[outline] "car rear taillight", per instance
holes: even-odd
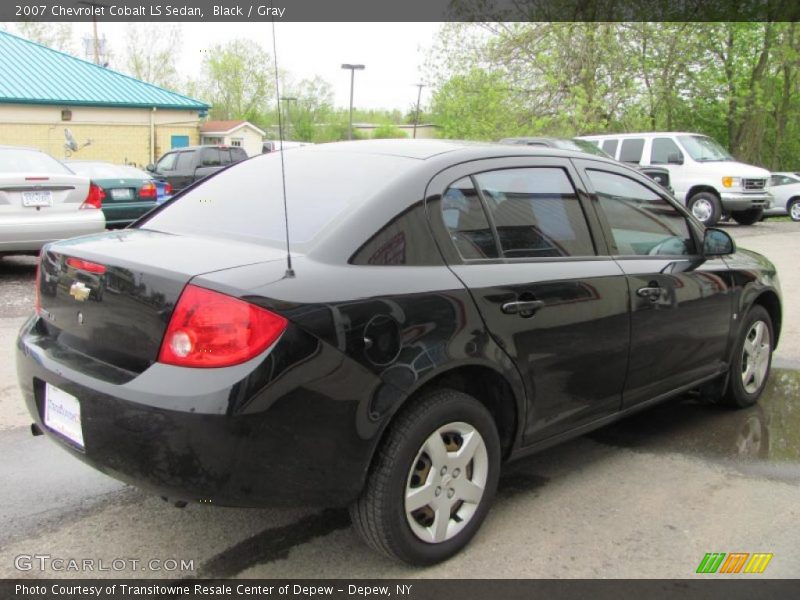
[[[155,199],[157,196],[157,189],[154,183],[150,182],[147,182],[140,188],[139,193],[139,197],[142,199]]]
[[[71,257],[66,260],[67,266],[80,270],[96,274],[103,274],[107,271],[104,265],[83,260],[77,258]]]
[[[89,187],[89,191],[86,198],[80,207],[82,209],[98,209],[102,208],[102,203],[105,198],[105,194],[104,190],[92,182]]]
[[[171,195],[173,192],[173,187],[168,181],[165,186],[165,195]]]
[[[284,317],[239,299],[190,284],[183,291],[173,312],[159,352],[158,362],[179,366],[207,368],[232,366],[252,359],[275,342],[286,328],[288,322]]]
[[[41,315],[41,293],[40,289],[41,283],[41,263],[42,257],[41,252],[37,259],[36,273],[35,282],[35,311],[36,315]]]

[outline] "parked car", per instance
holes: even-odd
[[[132,177],[146,178],[155,185],[156,191],[156,204],[159,205],[168,200],[172,197],[173,191],[171,184],[165,181],[153,178],[153,175],[143,170],[133,166],[126,165],[122,167]]]
[[[88,178],[102,190],[102,208],[108,228],[125,227],[149,211],[157,205],[157,187],[151,175],[132,167],[116,165],[108,162],[84,160],[76,160],[65,163],[74,172]]]
[[[768,190],[773,195],[773,207],[765,211],[765,216],[779,216],[788,215],[794,221],[800,221],[800,174],[792,172],[777,172],[771,174]]]
[[[637,165],[662,165],[670,171],[670,184],[675,192],[675,196],[686,205],[695,217],[706,225],[713,227],[725,213],[741,224],[751,225],[760,220],[764,210],[771,206],[771,197],[766,188],[770,173],[764,169],[735,161],[729,153],[710,137],[693,133],[668,132],[580,136],[583,139],[592,141],[620,161]]]
[[[501,139],[500,143],[516,145],[544,146],[569,150],[580,151],[607,158],[614,158],[594,143],[580,138],[558,138],[538,136],[536,137],[518,137]],[[661,185],[671,193],[675,193],[670,184],[670,175],[667,168],[648,165],[646,166],[639,166],[639,170]]]
[[[355,528],[372,547],[411,564],[429,564],[449,558],[467,544],[486,516],[497,486],[500,465],[700,386],[708,398],[735,408],[753,405],[764,389],[781,326],[780,292],[775,268],[764,256],[736,248],[727,232],[705,228],[657,184],[634,169],[609,159],[555,149],[423,140],[376,140],[318,145],[293,150],[289,161],[270,153],[245,161],[195,186],[125,230],[73,243],[50,243],[42,253],[36,314],[23,326],[16,346],[19,383],[35,426],[80,459],[107,473],[173,500],[227,505],[312,504],[350,506]]]
[[[105,221],[101,209],[101,189],[91,184],[87,178],[73,173],[59,161],[36,149],[12,146],[0,146],[0,255],[25,253],[36,254],[43,244],[55,240],[99,232],[105,230]]]
[[[173,150],[163,155],[155,165],[147,165],[146,169],[155,178],[169,183],[176,194],[187,186],[232,164],[249,158],[242,147],[228,146],[208,145],[201,146],[187,147]]]

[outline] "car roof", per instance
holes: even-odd
[[[37,148],[33,147],[22,146],[16,145],[6,145],[0,144],[0,149],[11,150],[22,150],[33,151],[42,153],[46,154],[45,152]]]
[[[695,132],[673,132],[645,132],[623,133],[612,133],[592,134],[588,134],[577,136],[578,139],[601,138],[617,138],[640,137],[673,136],[680,136],[689,135],[696,136],[711,137],[706,134]]]
[[[177,152],[190,151],[208,148],[242,149],[242,148],[235,146],[224,144],[207,144],[205,145],[200,145],[188,146],[176,148],[173,148],[163,153],[166,154]]]

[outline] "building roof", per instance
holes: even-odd
[[[206,110],[211,106],[207,103],[173,92],[83,60],[0,30],[0,103],[119,107]]]
[[[203,124],[200,129],[201,134],[210,135],[223,135],[228,134],[242,127],[249,127],[259,133],[263,137],[266,133],[246,120],[210,120]]]

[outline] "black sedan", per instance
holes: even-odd
[[[738,408],[754,404],[764,389],[781,325],[781,302],[776,269],[762,256],[736,248],[725,231],[704,228],[654,182],[635,170],[610,160],[558,149],[427,141],[389,140],[319,145],[259,156],[228,168],[158,208],[129,229],[49,244],[43,250],[37,283],[36,314],[22,327],[17,346],[19,380],[37,433],[44,432],[77,457],[108,474],[177,501],[246,506],[307,503],[350,506],[355,528],[373,548],[413,564],[428,564],[451,557],[475,535],[494,497],[501,465],[694,388],[714,402]]]

